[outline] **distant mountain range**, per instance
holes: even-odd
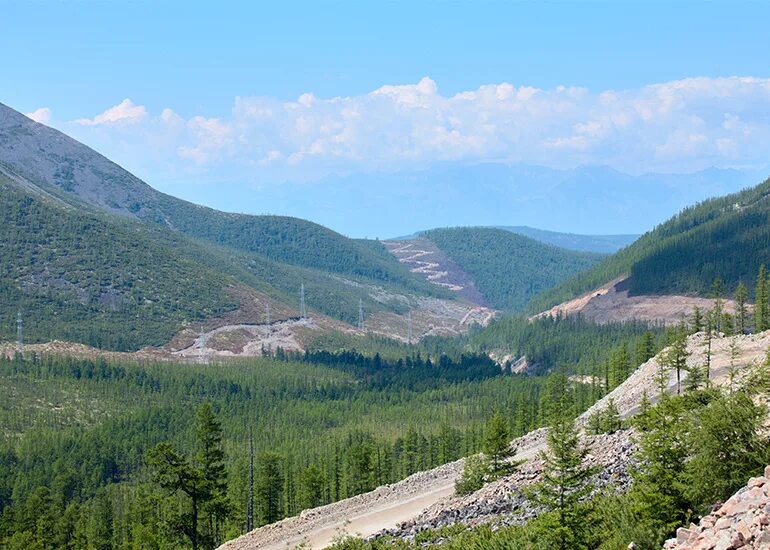
[[[419,170],[328,177],[315,182],[268,184],[225,183],[214,185],[165,186],[177,195],[225,210],[283,214],[306,217],[349,236],[390,238],[432,228],[461,226],[534,227],[560,232],[594,235],[641,234],[688,206],[709,198],[725,195],[755,184],[770,175],[770,170],[709,169],[689,174],[648,174],[632,176],[607,167],[593,166],[562,170],[518,164],[485,163],[469,165],[447,164]]]

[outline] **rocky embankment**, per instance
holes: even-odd
[[[539,480],[543,470],[543,461],[539,451],[545,446],[545,430],[538,430],[519,439],[526,450],[536,450],[537,454],[523,464],[511,475],[486,485],[477,492],[463,497],[455,496],[438,503],[413,520],[405,522],[396,528],[385,530],[370,538],[389,536],[411,541],[420,531],[458,524],[462,524],[473,527],[484,524],[499,526],[522,525],[538,514],[538,509],[526,496],[527,488]],[[629,467],[632,463],[635,447],[632,441],[630,430],[623,430],[610,434],[584,437],[584,444],[590,449],[583,465],[597,470],[591,481],[596,491],[610,487],[620,492],[627,490],[631,482]]]
[[[770,466],[767,466],[763,476],[751,479],[745,487],[741,489],[718,509],[700,520],[700,524],[678,529],[676,538],[666,542],[664,548],[668,550],[714,550],[751,549],[770,550]]]

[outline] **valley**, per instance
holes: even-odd
[[[636,239],[627,235],[578,235],[518,227],[448,227],[386,241],[350,238],[312,222],[292,217],[221,212],[165,195],[87,146],[0,104],[0,343],[0,499],[0,546],[12,548],[176,548],[276,549],[290,546],[347,549],[484,547],[491,539],[532,547],[532,540],[554,541],[554,508],[532,496],[552,477],[554,437],[560,436],[577,480],[583,468],[595,489],[571,503],[573,512],[624,548],[632,538],[657,549],[687,519],[728,497],[770,460],[770,444],[758,428],[770,388],[765,359],[770,343],[770,232],[770,182],[690,207]],[[735,410],[752,453],[726,474],[711,464],[694,472],[687,464],[713,460],[704,426],[725,431],[717,407]],[[674,481],[637,470],[655,458],[656,431],[672,426],[683,431],[664,436],[683,443],[662,453],[676,457],[662,471],[677,473]],[[649,499],[682,486],[695,487],[667,507]],[[703,472],[709,470],[722,489],[715,494]],[[630,527],[622,514],[637,514]]]
[[[520,499],[523,488],[537,481],[543,467],[540,455],[547,447],[545,430],[539,429],[511,441],[511,447],[516,450],[511,460],[524,463],[515,475],[501,479],[468,496],[454,496],[454,485],[463,470],[462,460],[416,474],[399,483],[378,488],[374,491],[284,520],[280,523],[264,527],[223,546],[223,550],[251,550],[261,548],[275,549],[305,542],[312,548],[325,548],[343,533],[367,538],[371,536],[409,538],[422,531],[460,524],[476,527],[492,522],[498,524],[502,519],[507,525],[533,518],[535,510]],[[756,335],[714,338],[711,349],[711,382],[723,388],[748,379],[753,369],[764,362],[770,345],[770,331]],[[659,382],[656,378],[665,350],[640,366],[624,382],[577,417],[576,424],[586,431],[592,415],[605,409],[612,400],[622,420],[639,413],[645,394],[654,402],[659,394]],[[584,435],[592,452],[588,459],[608,473],[605,483],[623,481],[627,486],[630,482],[627,471],[634,446],[631,432],[625,429],[610,436]],[[692,367],[703,364],[707,347],[703,333],[688,338],[688,362]],[[677,393],[677,382],[674,372],[670,372],[666,381],[666,392]]]

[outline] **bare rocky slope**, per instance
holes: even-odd
[[[516,459],[525,461],[516,473],[487,485],[475,493],[462,497],[454,495],[454,483],[462,471],[462,460],[411,477],[394,485],[381,487],[372,492],[322,507],[259,529],[226,544],[222,548],[237,550],[291,548],[303,542],[314,548],[324,548],[337,534],[348,533],[367,537],[388,535],[409,539],[422,530],[460,523],[473,526],[488,523],[512,525],[522,523],[538,512],[525,498],[523,489],[538,479],[542,466],[540,454],[546,447],[546,431],[540,428],[512,442],[516,450]],[[598,486],[614,485],[621,491],[629,484],[628,467],[633,461],[634,444],[631,430],[623,430],[614,434],[583,437],[591,451],[586,459],[590,464],[602,467],[595,480]],[[712,342],[712,381],[716,384],[728,384],[730,367],[734,365],[740,376],[748,372],[748,368],[763,361],[770,346],[770,331],[755,335],[716,338]],[[604,409],[612,398],[623,418],[636,413],[645,393],[654,401],[658,388],[655,374],[660,370],[659,355],[641,366],[623,383],[578,418],[578,425],[585,425],[594,411]],[[704,334],[696,334],[688,338],[689,362],[692,366],[704,364],[706,350]],[[676,386],[675,374],[671,373],[668,390],[673,391]],[[738,351],[737,356],[731,353],[732,343]]]
[[[557,305],[532,317],[534,318],[548,316],[580,316],[589,321],[597,323],[606,323],[632,321],[656,322],[670,325],[678,323],[682,317],[689,317],[697,306],[703,311],[712,309],[714,304],[712,299],[696,296],[674,295],[630,295],[626,285],[627,277],[621,277],[576,298]],[[725,311],[734,314],[735,304],[733,300],[725,300]]]

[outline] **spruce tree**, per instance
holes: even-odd
[[[488,463],[489,475],[490,480],[496,479],[509,473],[513,469],[513,465],[509,462],[513,455],[513,452],[510,445],[511,441],[511,437],[506,418],[499,412],[495,412],[488,420],[485,427],[484,438],[482,449]]]
[[[198,450],[196,461],[202,472],[204,481],[207,487],[208,496],[205,506],[208,517],[208,528],[207,543],[211,548],[219,546],[220,523],[229,514],[229,504],[227,496],[227,474],[225,464],[225,455],[222,444],[222,428],[214,413],[213,408],[210,403],[204,403],[197,412],[197,428]]]
[[[199,517],[202,505],[209,497],[208,485],[205,480],[202,470],[194,466],[187,458],[168,443],[159,444],[148,453],[147,461],[153,470],[153,479],[162,488],[172,493],[181,492],[190,499],[190,514],[182,514],[173,522],[178,525],[181,532],[189,538],[193,550],[198,550],[200,538],[199,527]]]
[[[255,485],[257,497],[256,501],[260,516],[261,525],[273,523],[282,518],[282,498],[284,478],[281,468],[281,458],[278,454],[271,452],[263,452],[258,457],[258,465]]]
[[[655,354],[655,338],[652,332],[646,331],[642,336],[636,347],[635,362],[637,367],[652,358]]]
[[[595,471],[582,464],[589,450],[580,443],[579,434],[575,427],[571,412],[571,404],[565,399],[561,399],[562,413],[554,416],[548,430],[548,450],[541,455],[544,462],[544,470],[540,481],[530,490],[529,494],[533,501],[556,515],[556,524],[551,531],[553,538],[553,546],[563,550],[582,546],[587,521],[585,515],[578,512],[578,504],[593,491],[590,479]]]
[[[756,332],[760,332],[767,330],[769,321],[768,316],[768,296],[767,291],[768,277],[765,265],[762,264],[759,271],[755,293],[754,323]]]
[[[736,327],[738,334],[745,334],[747,326],[747,308],[746,306],[748,298],[748,291],[742,280],[738,286],[735,293],[736,309]]]
[[[713,328],[718,332],[722,332],[722,318],[724,311],[724,285],[721,279],[718,277],[713,280],[711,291],[711,296],[714,301],[714,307],[711,312],[713,319]]]

